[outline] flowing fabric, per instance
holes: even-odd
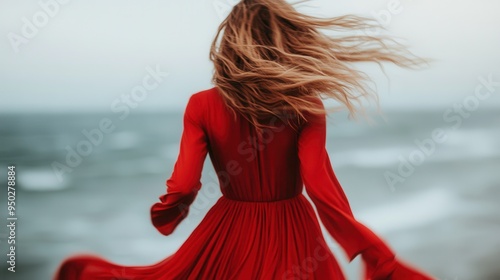
[[[73,255],[64,260],[55,273],[54,280],[127,279],[161,280],[180,279],[326,279],[344,280],[345,276],[324,238],[313,206],[303,193],[304,188],[316,208],[318,216],[330,235],[339,243],[351,262],[358,255],[362,256],[365,280],[432,280],[433,278],[401,261],[383,240],[355,219],[346,196],[333,170],[326,148],[326,116],[311,118],[299,130],[295,130],[279,120],[269,120],[270,127],[260,136],[251,124],[239,115],[235,119],[224,103],[216,88],[192,94],[185,109],[179,154],[171,176],[166,182],[166,191],[151,208],[151,220],[154,227],[163,235],[170,235],[188,215],[194,201],[203,191],[201,177],[204,162],[208,153],[214,167],[222,195],[187,239],[175,253],[154,264],[143,266],[123,266],[96,255]],[[319,98],[317,106],[324,106]]]

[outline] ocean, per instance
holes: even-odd
[[[163,236],[151,226],[149,209],[165,191],[165,182],[171,174],[178,152],[182,126],[182,112],[152,113],[133,112],[123,120],[112,114],[87,113],[43,114],[0,114],[0,177],[3,187],[0,196],[0,219],[8,225],[7,178],[8,166],[16,166],[16,186],[15,273],[8,271],[8,240],[12,233],[6,226],[0,227],[0,271],[1,279],[50,279],[59,263],[70,255],[82,252],[96,254],[122,265],[145,265],[154,263],[174,253],[217,199],[217,194],[201,195],[193,204],[195,208],[170,236]],[[329,117],[327,149],[335,172],[348,197],[355,216],[387,241],[402,259],[430,273],[441,280],[496,280],[500,279],[500,168],[500,110],[482,109],[463,115],[445,109],[385,111],[385,120],[377,116],[373,125],[363,120],[353,122],[340,113]],[[325,230],[325,237],[349,279],[360,279],[360,258],[348,264],[343,252]],[[214,180],[211,162],[207,156],[202,178],[204,185]]]

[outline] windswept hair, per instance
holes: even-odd
[[[320,18],[299,13],[292,5],[283,0],[243,0],[234,7],[226,19],[221,23],[211,47],[210,58],[215,67],[213,82],[232,112],[238,111],[261,132],[266,126],[263,121],[275,116],[295,127],[307,120],[306,114],[325,114],[328,110],[323,106],[318,106],[318,99],[333,98],[347,108],[352,117],[361,111],[362,99],[375,99],[378,105],[378,96],[365,84],[370,81],[365,73],[353,68],[351,62],[374,62],[382,66],[381,62],[390,62],[402,67],[410,67],[418,65],[425,61],[414,56],[398,42],[386,36],[376,36],[366,35],[368,29],[374,33],[383,29],[375,20],[358,16],[348,15],[331,18]]]

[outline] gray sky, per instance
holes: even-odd
[[[110,110],[112,105],[125,102],[122,98],[136,96],[137,110],[182,110],[190,94],[211,87],[212,66],[208,58],[210,43],[220,22],[234,0],[198,0],[168,1],[152,0],[130,1],[64,0],[52,0],[32,1],[0,0],[0,66],[0,111],[28,111],[39,110],[62,111],[87,110]],[[492,0],[465,1],[461,0],[419,0],[370,0],[348,1],[312,0],[307,8],[301,10],[315,15],[334,16],[351,13],[377,18],[396,36],[404,38],[416,54],[437,59],[429,68],[417,71],[404,70],[391,66],[387,67],[388,79],[374,66],[360,65],[360,69],[367,71],[376,81],[383,107],[448,107],[473,95],[480,82],[478,77],[500,82],[500,1]],[[481,106],[500,106],[500,86],[495,86],[496,92],[481,102]],[[152,68],[162,73],[154,79],[147,78]],[[148,90],[140,91],[145,79]],[[51,4],[43,8],[40,3]]]

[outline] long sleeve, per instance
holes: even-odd
[[[194,94],[190,98],[184,112],[183,121],[183,131],[181,136],[179,153],[172,174],[166,181],[166,193],[159,197],[160,201],[154,204],[151,208],[151,219],[153,224],[162,234],[167,235],[171,234],[180,222],[188,215],[189,209],[201,187],[201,175],[204,163],[207,153],[207,137],[202,123],[203,117],[198,95]]]
[[[301,176],[309,196],[316,207],[319,216],[323,224],[329,233],[341,246],[348,256],[350,262],[359,254],[362,254],[365,275],[365,279],[404,280],[422,280],[433,279],[398,261],[393,251],[386,245],[384,241],[369,229],[355,219],[346,196],[332,168],[326,148],[326,115],[316,116],[309,117],[308,122],[304,125],[300,132],[298,143]],[[323,107],[323,103],[318,98],[318,105]]]

